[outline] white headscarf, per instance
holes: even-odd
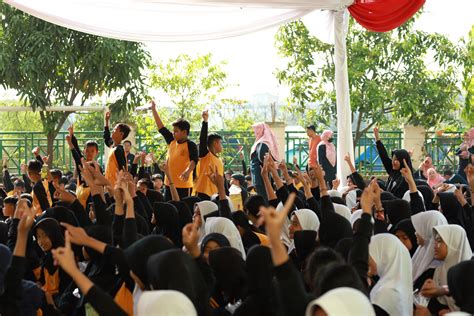
[[[285,216],[284,222],[281,233],[281,239],[284,245],[288,248],[292,245],[292,242],[290,238],[289,237],[289,228],[290,224],[291,224],[289,219],[288,216]],[[282,202],[281,202],[277,205],[276,210],[278,213],[284,209],[284,206]]]
[[[410,255],[406,247],[402,244],[398,238],[391,234],[386,233],[372,236],[369,246],[369,253],[372,258],[377,264],[377,273],[380,278],[370,292],[370,297],[372,304],[377,305],[390,315],[412,315],[413,311],[412,278],[412,271]]]
[[[355,289],[346,287],[341,287],[329,291],[317,299],[310,302],[307,306],[305,316],[314,316],[314,308],[318,306],[329,316],[349,315],[360,316],[376,316],[375,312],[371,303],[363,293]]]
[[[448,248],[447,255],[441,264],[436,268],[433,279],[438,286],[443,286],[448,284],[447,277],[448,270],[453,266],[463,261],[470,260],[473,254],[468,240],[464,228],[458,225],[441,225],[433,228],[433,235],[439,235]],[[448,305],[451,310],[460,310],[455,304],[453,297],[442,296],[437,298],[440,303]]]
[[[351,214],[350,221],[352,229],[353,227],[355,222],[359,219],[360,219],[363,213],[363,211],[364,210],[361,209],[357,210]]]
[[[432,210],[416,214],[411,217],[411,220],[417,234],[424,240],[424,246],[419,245],[412,258],[413,274],[413,282],[415,282],[424,272],[430,268],[434,268],[441,263],[434,259],[434,248],[433,227],[440,225],[445,225],[449,223],[441,212]]]
[[[350,223],[351,219],[351,213],[350,209],[346,206],[341,204],[333,203],[334,207],[336,213],[342,216],[348,220]]]
[[[404,194],[402,198],[404,200],[408,202],[411,202],[411,199],[410,190],[407,190]],[[418,195],[419,195],[423,202],[424,204],[424,198],[420,191],[417,191]]]
[[[315,213],[315,212],[309,209],[300,209],[293,212],[292,215],[295,215],[298,219],[299,223],[303,230],[308,230],[319,231],[320,226],[320,222],[318,217]],[[293,240],[292,240],[288,250],[288,253],[290,253],[295,249],[295,245]]]
[[[159,290],[157,291],[147,291],[142,294],[139,300],[137,311],[135,315],[140,316],[197,316],[197,313],[193,304],[187,296],[180,292],[173,290]]]
[[[331,189],[332,190],[328,190],[327,192],[330,197],[338,197],[342,198],[342,194],[341,192],[337,190]]]
[[[225,236],[229,240],[231,247],[232,247],[240,251],[244,260],[245,260],[246,256],[245,250],[242,241],[240,234],[237,228],[234,223],[230,220],[226,218],[222,217],[211,217],[213,218],[208,218],[205,224],[205,235],[212,233],[219,233]]]
[[[217,211],[219,209],[218,208],[217,204],[211,201],[203,201],[195,203],[194,206],[196,209],[196,206],[199,207],[201,219],[202,224],[199,230],[200,232],[200,238],[199,243],[204,239],[205,233],[204,227],[206,222],[205,217],[206,216],[213,212]]]
[[[346,195],[346,203],[347,207],[351,210],[357,205],[357,191],[355,190],[350,190]]]

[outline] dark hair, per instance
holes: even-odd
[[[249,175],[246,175],[245,178],[246,181],[251,181],[252,179],[253,178]]]
[[[155,174],[152,176],[152,180],[154,181],[158,179],[159,179],[163,180],[163,176],[160,174]]]
[[[306,127],[307,131],[308,129],[313,131],[316,132],[316,130],[315,125],[310,125]]]
[[[130,126],[124,123],[119,123],[118,122],[117,127],[123,135],[122,139],[123,139],[127,138],[131,130]]]
[[[39,161],[35,159],[36,160],[30,160],[28,163],[28,170],[32,172],[34,172],[41,173],[42,165]]]
[[[367,295],[367,290],[362,282],[361,278],[355,270],[353,266],[345,263],[336,262],[332,262],[322,267],[314,277],[314,294],[318,297],[333,289],[341,287],[348,287],[356,289],[362,292]]]
[[[221,140],[222,140],[222,136],[218,135],[220,134],[214,133],[210,133],[207,138],[207,143],[208,145],[212,145],[214,141]]]
[[[261,206],[267,206],[267,203],[264,197],[260,195],[254,195],[249,197],[248,197],[244,204],[245,210],[249,213],[258,218],[258,214]]]
[[[69,183],[69,179],[66,177],[64,176],[59,179],[59,184],[64,184],[65,186]]]
[[[26,199],[30,201],[31,203],[33,202],[33,198],[31,194],[27,193],[22,193],[20,197],[22,199]]]
[[[128,143],[131,145],[132,145],[131,141],[129,140],[125,140],[123,143],[123,144]]]
[[[14,181],[14,185],[15,189],[17,187],[25,188],[25,184],[23,180],[19,179],[18,179]]]
[[[317,248],[317,249],[308,257],[304,275],[305,280],[308,285],[314,285],[314,281],[316,276],[321,269],[328,264],[333,262],[344,263],[344,260],[340,254],[331,248],[322,246]]]
[[[50,171],[50,172],[53,178],[58,179],[60,179],[62,176],[62,172],[58,169],[53,169],[51,170]]]
[[[3,204],[11,204],[16,205],[17,201],[18,201],[17,197],[13,196],[9,196],[7,197],[3,200]]]
[[[98,152],[99,150],[99,146],[97,142],[92,140],[88,140],[85,144],[85,148],[92,147],[94,147]]]
[[[452,170],[448,169],[445,169],[443,173],[443,175],[452,176],[453,174]]]
[[[177,127],[178,129],[186,131],[187,135],[189,135],[190,131],[190,123],[186,120],[182,118],[180,118],[178,119],[172,123],[173,128],[174,127]]]

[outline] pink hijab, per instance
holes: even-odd
[[[438,174],[434,168],[429,168],[427,171],[428,178],[427,176],[429,186],[432,187],[441,183],[445,181],[445,180],[439,173]],[[433,176],[429,176],[429,175],[431,171],[435,172]]]
[[[276,138],[274,134],[268,125],[264,123],[257,123],[252,126],[253,128],[256,139],[251,149],[251,155],[255,151],[258,144],[263,143],[267,145],[273,158],[277,161],[281,161],[278,149],[278,144]]]
[[[329,142],[328,140],[333,137],[333,132],[330,130],[326,130],[322,133],[321,137],[321,141],[318,145],[318,151],[320,146],[323,144],[326,146],[326,157],[333,167],[334,166],[336,165],[336,149],[334,144]]]
[[[424,177],[427,179],[428,179],[428,170],[432,168],[434,168],[431,157],[427,156],[422,164],[420,168]],[[426,162],[430,162],[428,164],[424,163]]]

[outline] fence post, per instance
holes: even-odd
[[[413,149],[413,153],[411,158],[412,162],[413,168],[417,169],[420,164],[424,158],[424,154],[423,150],[425,142],[425,134],[426,132],[424,127],[421,126],[405,125],[403,127],[403,132],[402,148],[409,150]]]

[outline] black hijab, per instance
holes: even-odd
[[[210,233],[205,236],[201,243],[201,253],[204,253],[204,250],[206,246],[209,241],[213,241],[217,243],[221,247],[231,247],[229,240],[223,235],[219,233]]]
[[[314,250],[317,246],[317,242],[316,240],[317,236],[317,232],[313,230],[302,230],[294,232],[294,241],[297,258],[301,265],[301,269],[303,267],[305,262],[308,257]]]
[[[449,224],[456,224],[461,226],[465,228],[465,224],[462,207],[453,193],[443,192],[438,194],[440,202],[441,210],[443,214],[446,218]]]
[[[171,249],[151,256],[147,263],[148,281],[153,290],[176,290],[186,295],[193,303],[199,315],[208,315],[208,299],[209,295],[205,281],[195,261],[189,255],[184,253],[179,249]]]
[[[178,210],[175,206],[169,203],[160,202],[156,202],[153,206],[153,212],[156,222],[154,232],[157,234],[162,235],[172,240],[175,245],[179,248],[182,246],[181,230],[180,230]]]
[[[247,291],[247,278],[245,268],[245,262],[240,251],[231,247],[223,247],[218,249],[214,250],[209,253],[209,263],[213,270],[216,278],[216,285],[214,291],[214,295],[224,295],[225,297],[224,301],[233,304],[240,299],[245,299]]]
[[[340,215],[336,213],[332,212],[324,213],[324,216],[321,221],[321,226],[319,232],[319,238],[321,245],[329,247],[334,248],[339,241],[344,238],[352,237],[353,233],[352,228],[350,223],[347,219]]]
[[[434,209],[432,203],[434,196],[433,190],[427,185],[417,185],[417,187],[418,191],[422,194],[424,201],[426,211],[427,210],[432,210]]]
[[[37,230],[39,229],[43,230],[50,240],[52,245],[51,249],[56,249],[56,248],[64,246],[64,238],[63,231],[59,223],[56,219],[52,218],[43,218],[34,226],[33,231],[34,235],[37,236]],[[41,266],[48,270],[49,274],[52,275],[58,269],[54,264],[54,260],[50,250],[44,254],[41,260]],[[44,276],[41,276],[40,279],[44,280]]]
[[[394,229],[394,233],[395,233],[400,230],[401,231],[402,231],[407,235],[410,240],[412,245],[412,249],[410,251],[409,250],[411,258],[413,256],[415,252],[418,247],[417,239],[415,233],[415,229],[412,223],[411,218],[407,218],[402,220],[396,225]]]
[[[392,230],[402,219],[410,218],[411,212],[410,203],[405,200],[399,199],[394,199],[396,200],[385,201],[382,203],[384,208],[386,219],[389,219],[392,226]]]
[[[246,252],[252,247],[256,245],[260,245],[260,240],[257,235],[253,232],[252,225],[251,225],[247,216],[243,211],[232,212],[232,219],[235,225],[242,228],[244,232],[242,236],[242,242],[244,246]]]
[[[474,314],[474,260],[467,260],[469,261],[464,261],[452,267],[448,271],[447,278],[450,295],[454,298],[456,304],[462,311],[470,314]]]
[[[201,200],[199,197],[195,196],[189,196],[181,199],[182,202],[186,203],[186,204],[193,215],[194,211],[194,207],[196,203],[201,202]]]
[[[181,232],[185,225],[189,224],[187,223],[192,223],[192,211],[191,211],[186,203],[182,201],[171,201],[167,202],[175,206],[178,212],[179,216],[179,220],[180,230],[181,230]]]
[[[162,236],[155,235],[151,235],[143,238],[137,241],[128,247],[125,251],[125,255],[131,271],[145,284],[147,284],[148,277],[147,272],[147,262],[149,258],[153,255],[161,252],[167,250],[175,248],[171,241],[169,241],[166,237]]]
[[[331,198],[332,202],[337,204],[346,205],[346,204],[343,198],[342,198],[338,196],[331,196]]]
[[[2,221],[0,221],[0,244],[2,244],[6,245],[8,240],[8,232],[9,228],[8,224]]]
[[[403,160],[405,160],[411,172],[413,173],[411,158],[407,150],[403,149],[399,149],[392,152],[392,158],[394,155],[400,164],[400,170],[393,170],[389,176],[386,187],[387,191],[392,193],[399,198],[402,198],[404,194],[408,188],[408,185],[405,180],[400,171],[401,168],[404,168]]]
[[[260,246],[254,246],[249,250],[246,261],[246,270],[248,278],[248,296],[234,314],[235,316],[244,315],[261,315],[268,316],[279,315],[278,311],[280,310],[274,279],[274,269],[270,250],[268,247]]]

